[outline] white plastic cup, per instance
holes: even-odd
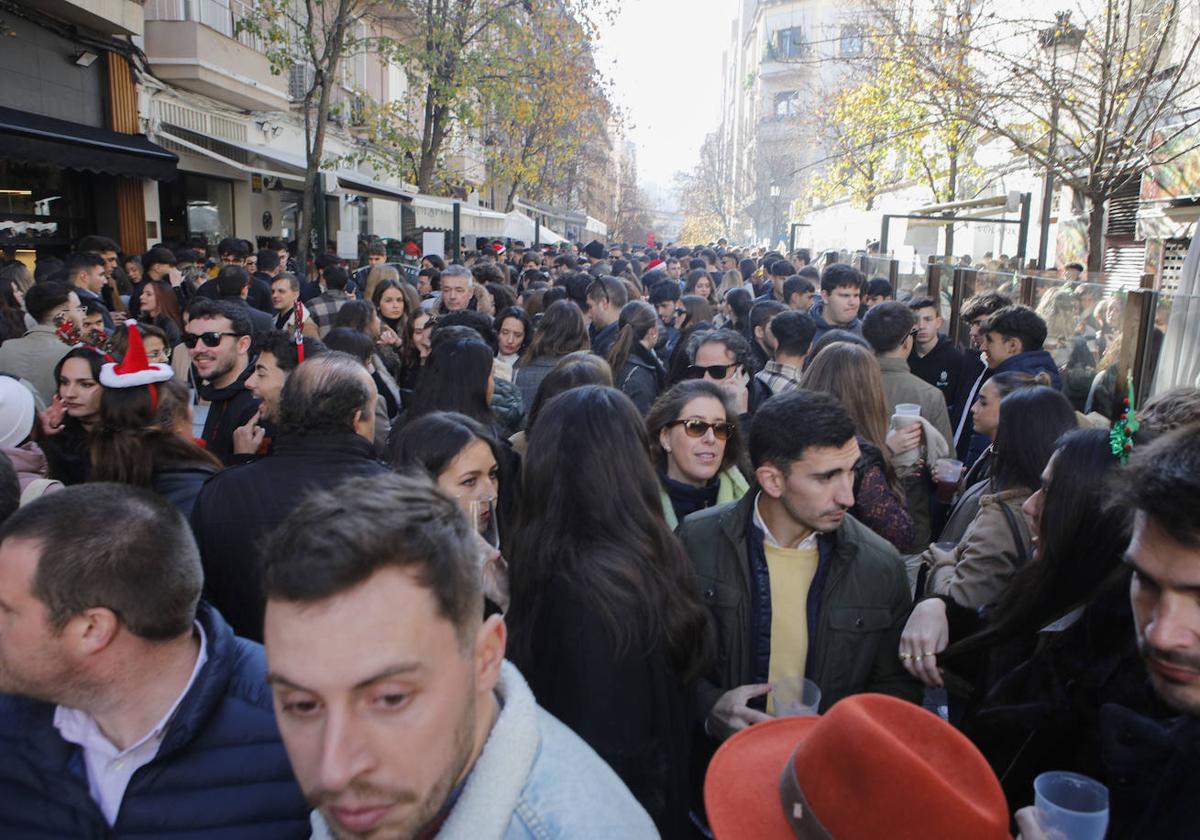
[[[774,687],[772,691],[775,715],[779,717],[794,716],[818,716],[821,697],[820,688],[812,681],[799,675],[779,678],[773,682]]]
[[[921,413],[921,406],[917,404],[902,403],[896,405],[894,413],[901,416],[915,416],[919,417]]]
[[[1038,775],[1034,782],[1037,821],[1047,836],[1056,840],[1104,840],[1109,821],[1109,792],[1103,784],[1086,776],[1063,771],[1051,771]]]

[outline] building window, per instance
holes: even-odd
[[[807,54],[808,46],[804,39],[801,26],[778,30],[774,40],[772,57],[776,59],[793,59],[800,58]]]
[[[799,103],[800,99],[798,91],[786,91],[775,94],[774,99],[774,115],[778,118],[782,118],[795,116],[799,114]]]
[[[840,31],[840,53],[842,57],[861,57],[864,51],[864,37],[862,27],[855,25],[843,25]]]

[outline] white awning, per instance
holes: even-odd
[[[519,240],[529,246],[533,244],[536,230],[540,244],[556,244],[565,240],[546,225],[541,226],[539,230],[533,219],[517,211],[507,214],[504,237]]]
[[[446,198],[420,194],[413,198],[414,221],[417,227],[441,230],[451,230],[453,226],[453,205],[458,202],[460,208],[460,232],[462,236],[471,236],[495,238],[505,238],[506,214]]]

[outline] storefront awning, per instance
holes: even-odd
[[[339,169],[335,171],[339,188],[347,192],[364,195],[402,201],[413,201],[414,194],[393,186],[376,181],[352,170]]]
[[[153,143],[141,134],[125,134],[7,108],[0,107],[0,157],[27,163],[44,163],[71,169],[113,175],[169,180],[175,177],[178,158],[175,154]]]
[[[338,190],[355,194],[400,201],[411,201],[416,193],[409,190],[377,181],[364,174],[352,169],[338,168],[333,170],[325,170],[325,174],[335,176]],[[281,167],[293,169],[302,178],[307,164],[303,155],[297,155],[273,148],[228,141],[224,141],[262,159],[271,161]],[[327,180],[327,189],[331,188]]]
[[[505,236],[506,214],[458,201],[460,208],[460,232],[462,236],[469,236],[499,238]],[[417,195],[413,200],[413,205],[416,226],[421,228],[447,230],[452,229],[454,200],[440,197],[425,195]]]

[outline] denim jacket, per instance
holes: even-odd
[[[517,668],[506,661],[495,692],[502,708],[480,756],[470,772],[462,792],[436,836],[441,840],[550,840],[554,838],[608,837],[635,840],[658,837],[653,821],[612,770],[581,738],[536,704],[534,696]],[[332,840],[333,836],[319,811],[312,812],[313,840]]]

